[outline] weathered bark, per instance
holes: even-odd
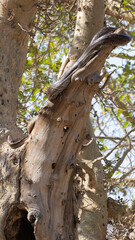
[[[18,129],[16,125],[17,105],[18,91],[20,84],[22,75],[24,68],[27,53],[28,37],[28,33],[31,29],[31,25],[36,11],[35,1],[31,0],[28,1],[24,0],[17,1],[13,0],[2,0],[0,3],[0,239],[3,240],[5,239],[4,234],[5,218],[7,215],[9,209],[18,201],[19,195],[19,179],[18,179],[20,170],[19,167],[19,161],[18,157],[13,154],[13,152],[7,143],[7,136],[11,134],[14,138],[18,138],[22,136],[22,132]]]
[[[0,205],[0,239],[3,240],[41,239],[51,240],[56,239],[77,239],[77,230],[76,225],[78,216],[74,215],[72,199],[72,173],[76,163],[76,157],[86,133],[86,124],[89,114],[91,100],[94,94],[98,89],[98,85],[100,78],[99,73],[107,56],[114,47],[120,44],[125,36],[123,32],[120,40],[118,36],[120,32],[113,34],[115,30],[111,32],[111,37],[115,36],[112,43],[109,41],[102,42],[101,48],[95,49],[95,55],[92,55],[90,59],[85,60],[85,64],[80,68],[81,72],[79,72],[80,76],[84,76],[83,81],[70,81],[64,92],[51,102],[46,105],[44,109],[40,112],[34,127],[24,145],[16,150],[11,150],[6,141],[6,137],[10,134],[14,137],[17,131],[15,125],[16,108],[16,103],[13,97],[14,106],[10,105],[8,113],[3,106],[1,111],[5,119],[10,119],[5,122],[1,120],[2,125],[1,132],[2,132],[1,139],[1,188],[0,192],[1,196]],[[24,46],[24,54],[17,57],[15,52],[10,50],[5,52],[5,56],[8,61],[5,63],[11,68],[14,78],[16,69],[20,72],[18,80],[20,80],[25,61],[29,26],[33,19],[36,9],[33,1],[20,1],[19,4],[11,0],[5,5],[3,0],[2,6],[3,12],[1,12],[2,30],[6,37],[6,31],[4,31],[3,25],[8,28],[11,48],[23,50]],[[14,94],[17,95],[19,85],[16,78],[11,80],[10,77],[8,80],[12,87],[9,86],[8,91],[11,100],[12,91],[14,88]],[[7,21],[7,15],[3,17],[5,13],[12,13]],[[8,72],[4,71],[2,76],[6,78],[6,74],[9,77]],[[23,26],[23,21],[28,23]],[[74,72],[71,72],[71,79]],[[2,100],[2,106],[4,105]],[[8,114],[14,112],[14,114]]]
[[[81,206],[80,214],[79,212],[80,218],[80,224],[78,225],[79,229],[79,240],[86,239],[105,239],[107,223],[107,198],[106,193],[104,190],[104,176],[102,167],[101,163],[97,163],[92,171],[95,178],[92,184],[92,188],[89,184],[89,175],[84,177],[88,179],[85,183],[86,192],[83,197]],[[103,26],[104,18],[104,1],[89,1],[80,1],[78,6],[78,10],[75,30],[73,42],[65,63],[67,63],[62,65],[59,75],[66,71],[68,68],[74,64],[75,60],[77,60],[85,49],[92,38]],[[95,140],[90,145],[84,148],[79,157],[82,162],[86,163],[88,167],[92,165],[91,161],[100,156],[98,148]],[[93,129],[90,120],[89,120],[86,126],[86,131],[90,138],[94,137]]]
[[[67,194],[71,192],[67,190],[73,185],[71,180],[72,174],[72,168],[75,167],[77,154],[85,136],[86,132],[86,123],[88,119],[91,101],[94,94],[98,89],[99,78],[93,78],[93,72],[100,72],[106,58],[112,49],[119,44],[129,41],[129,37],[119,31],[120,35],[114,32],[114,29],[110,34],[111,38],[108,39],[108,34],[105,35],[104,43],[98,47],[95,44],[95,55],[90,58],[85,58],[85,66],[82,68],[78,66],[76,73],[80,69],[80,76],[85,76],[83,81],[76,81],[70,82],[66,89],[57,97],[53,101],[48,103],[40,113],[33,129],[30,135],[28,143],[26,147],[26,151],[22,160],[20,187],[20,201],[19,208],[28,212],[28,219],[34,226],[34,233],[37,240],[46,239],[77,239],[74,218],[70,219],[64,215],[66,208],[70,205],[72,210],[72,203],[67,202],[67,200],[72,198]],[[72,71],[70,77],[72,80],[72,75],[76,72]],[[54,90],[53,85],[51,88]],[[91,193],[93,195],[92,190]]]

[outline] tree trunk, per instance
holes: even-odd
[[[30,133],[29,137],[24,139],[18,144],[9,137],[9,146],[6,140],[7,135],[11,134],[14,140],[16,130],[14,114],[8,118],[8,113],[1,100],[3,117],[9,121],[2,121],[1,133],[1,176],[0,223],[0,239],[3,240],[31,239],[42,240],[78,239],[77,230],[78,217],[76,213],[75,205],[77,198],[73,189],[73,173],[77,170],[76,159],[78,152],[87,133],[86,128],[86,124],[89,114],[92,99],[95,93],[99,89],[98,85],[101,80],[100,71],[104,64],[106,58],[113,48],[120,44],[124,44],[128,42],[130,38],[122,30],[115,31],[115,28],[108,28],[98,33],[92,43],[87,49],[82,56],[65,74],[61,79],[47,90],[48,97],[51,101],[41,110],[37,118],[30,128]],[[12,89],[16,95],[16,99],[19,84],[13,81],[20,80],[26,57],[27,41],[28,37],[27,32],[35,14],[36,8],[33,1],[21,1],[18,5],[15,1],[11,1],[2,4],[3,13],[1,11],[2,30],[4,37],[8,36],[11,48],[5,52],[5,58],[1,58],[7,60],[6,64],[8,71],[2,72],[3,79],[9,77],[8,81],[11,85],[7,90],[12,102]],[[20,58],[17,57],[16,49],[21,50],[24,48],[24,54],[20,54]],[[13,76],[11,81],[8,72],[11,69]],[[16,71],[20,73],[19,77],[14,79]],[[13,150],[9,147],[17,148]],[[12,104],[15,105],[15,100]],[[7,34],[9,30],[9,37]],[[3,84],[4,87],[6,80]],[[22,147],[20,143],[23,143]]]
[[[104,189],[104,181],[105,177],[103,171],[102,165],[99,161],[95,166],[93,170],[93,174],[91,175],[95,176],[95,180],[90,183],[93,183],[89,185],[89,177],[86,173],[85,178],[87,180],[84,185],[85,189],[85,194],[84,194],[80,208],[81,209],[79,214],[80,216],[80,224],[78,225],[79,229],[79,239],[81,240],[86,239],[90,240],[91,239],[96,239],[100,240],[105,239],[106,234],[107,222],[107,195]],[[66,60],[67,64],[62,66],[60,70],[60,75],[68,69],[80,56],[94,36],[103,26],[104,18],[104,0],[98,1],[93,0],[89,1],[79,1],[77,17],[74,38],[72,45]],[[91,144],[84,148],[79,156],[80,161],[84,162],[87,166],[91,166],[92,162],[91,161],[101,156],[97,146],[95,139]],[[89,135],[89,139],[94,137],[93,128],[89,119],[86,126],[87,136]],[[80,166],[83,168],[83,164]]]
[[[21,0],[18,2],[14,0],[2,0],[0,3],[0,46],[0,167],[0,233],[0,239],[4,240],[5,219],[9,211],[19,200],[20,191],[19,186],[20,159],[14,155],[14,151],[8,146],[7,141],[7,136],[11,135],[14,139],[22,137],[22,132],[16,125],[17,106],[18,90],[20,85],[26,59],[29,33],[32,25],[36,10],[35,2],[32,0],[27,1]],[[11,227],[7,225],[7,227]]]
[[[70,49],[64,65],[62,64],[59,74],[59,79],[63,73],[66,72],[69,67],[73,65],[73,64],[81,55],[87,47],[94,36],[102,27],[103,29],[104,17],[104,0],[99,0],[101,1],[95,0],[80,0],[79,2],[78,0],[77,13],[76,24],[74,34],[74,38]]]
[[[104,240],[106,235],[108,217],[107,214],[107,195],[105,189],[104,191],[105,176],[103,170],[103,168],[101,162],[97,162],[91,172],[87,171],[89,172],[86,171],[85,191],[85,193],[83,197],[82,203],[80,211],[80,217],[81,219],[79,227],[79,239],[83,240],[84,239],[88,239],[95,240],[99,239]],[[79,157],[81,161],[85,163],[90,168],[91,168],[93,160],[101,156],[98,147],[94,138],[94,135],[93,128],[90,121],[88,121],[87,126],[87,131],[91,139],[93,139],[90,145],[82,150]],[[85,166],[84,169],[85,171]]]
[[[92,43],[78,60],[64,75],[61,79],[47,90],[48,97],[51,101],[41,110],[30,135],[26,146],[24,155],[21,161],[20,200],[19,208],[28,212],[28,219],[34,226],[34,233],[37,240],[46,239],[46,240],[65,239],[77,239],[77,216],[73,208],[71,190],[73,186],[72,175],[73,169],[76,168],[76,158],[80,147],[86,135],[86,123],[88,119],[90,109],[91,101],[96,91],[98,91],[98,84],[102,78],[99,74],[104,64],[106,58],[113,48],[120,44],[125,44],[130,40],[129,36],[124,34],[121,29],[116,31],[114,28],[108,28],[98,33]],[[96,203],[99,196],[101,200],[101,206],[95,205],[97,216],[100,206],[100,213],[104,219],[104,207],[102,201],[103,199],[101,185],[99,183],[101,174],[98,174],[98,162],[95,168],[95,176],[92,182],[96,181],[96,188],[99,194],[95,195],[95,189],[86,192],[93,198]],[[97,235],[100,236],[102,229],[98,226],[97,230],[101,232]]]

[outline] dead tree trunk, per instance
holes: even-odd
[[[108,55],[115,46],[126,44],[131,38],[121,30],[117,30],[113,28],[106,28],[99,32],[94,38],[86,50],[76,63],[65,73],[61,79],[47,90],[47,94],[50,101],[40,112],[37,118],[29,136],[24,145],[13,152],[11,160],[15,159],[20,162],[20,170],[18,174],[19,189],[18,194],[18,200],[8,211],[6,216],[2,219],[4,226],[4,232],[6,239],[24,239],[23,234],[25,235],[25,239],[47,240],[66,239],[77,239],[77,234],[76,229],[78,219],[73,207],[72,174],[76,167],[76,158],[77,154],[86,134],[86,123],[88,119],[91,101],[95,93],[99,88],[99,84],[102,78],[100,72]],[[16,143],[9,143],[13,147],[17,147]],[[27,224],[27,233],[24,229]],[[31,226],[32,225],[34,229],[34,234]],[[16,210],[16,215],[13,214]],[[23,233],[20,230],[23,229]],[[26,220],[26,215],[28,220]]]

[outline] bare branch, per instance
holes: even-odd
[[[123,162],[125,158],[130,151],[131,150],[131,146],[129,146],[124,152],[122,156],[112,170],[112,173],[116,173],[114,172],[117,171],[120,166]]]
[[[111,76],[116,70],[115,68],[110,74],[109,73],[104,84],[99,90],[99,93],[105,88],[109,81]]]
[[[115,187],[118,187],[119,186],[121,182],[121,178],[117,177],[112,177],[114,178],[109,178],[107,179],[108,183],[112,184],[114,188]],[[131,187],[135,187],[135,178],[130,178],[128,177],[127,179],[127,177],[123,179],[126,184],[126,186]]]
[[[120,182],[121,181],[127,177],[134,171],[135,171],[135,167],[131,167],[131,169],[121,176],[123,177],[120,178]]]
[[[125,137],[126,139],[128,135],[129,136],[130,133],[135,131],[135,128],[134,128],[128,132],[119,142],[119,143],[115,145],[115,147],[111,149],[111,151],[104,156],[101,157],[94,160],[93,163],[93,168],[95,164],[95,163],[104,159],[108,157],[117,147],[121,144],[124,139],[125,141]]]

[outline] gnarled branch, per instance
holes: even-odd
[[[55,83],[46,90],[46,94],[47,94],[49,100],[53,100],[54,99],[67,88],[68,85],[75,80],[79,80],[83,81],[91,74],[95,72],[99,73],[104,64],[105,59],[114,48],[119,45],[124,45],[130,41],[131,39],[132,38],[121,29],[117,29],[112,27],[106,27],[108,28],[104,28],[96,34],[87,48],[80,58],[76,61],[73,65],[60,79],[60,80]]]

